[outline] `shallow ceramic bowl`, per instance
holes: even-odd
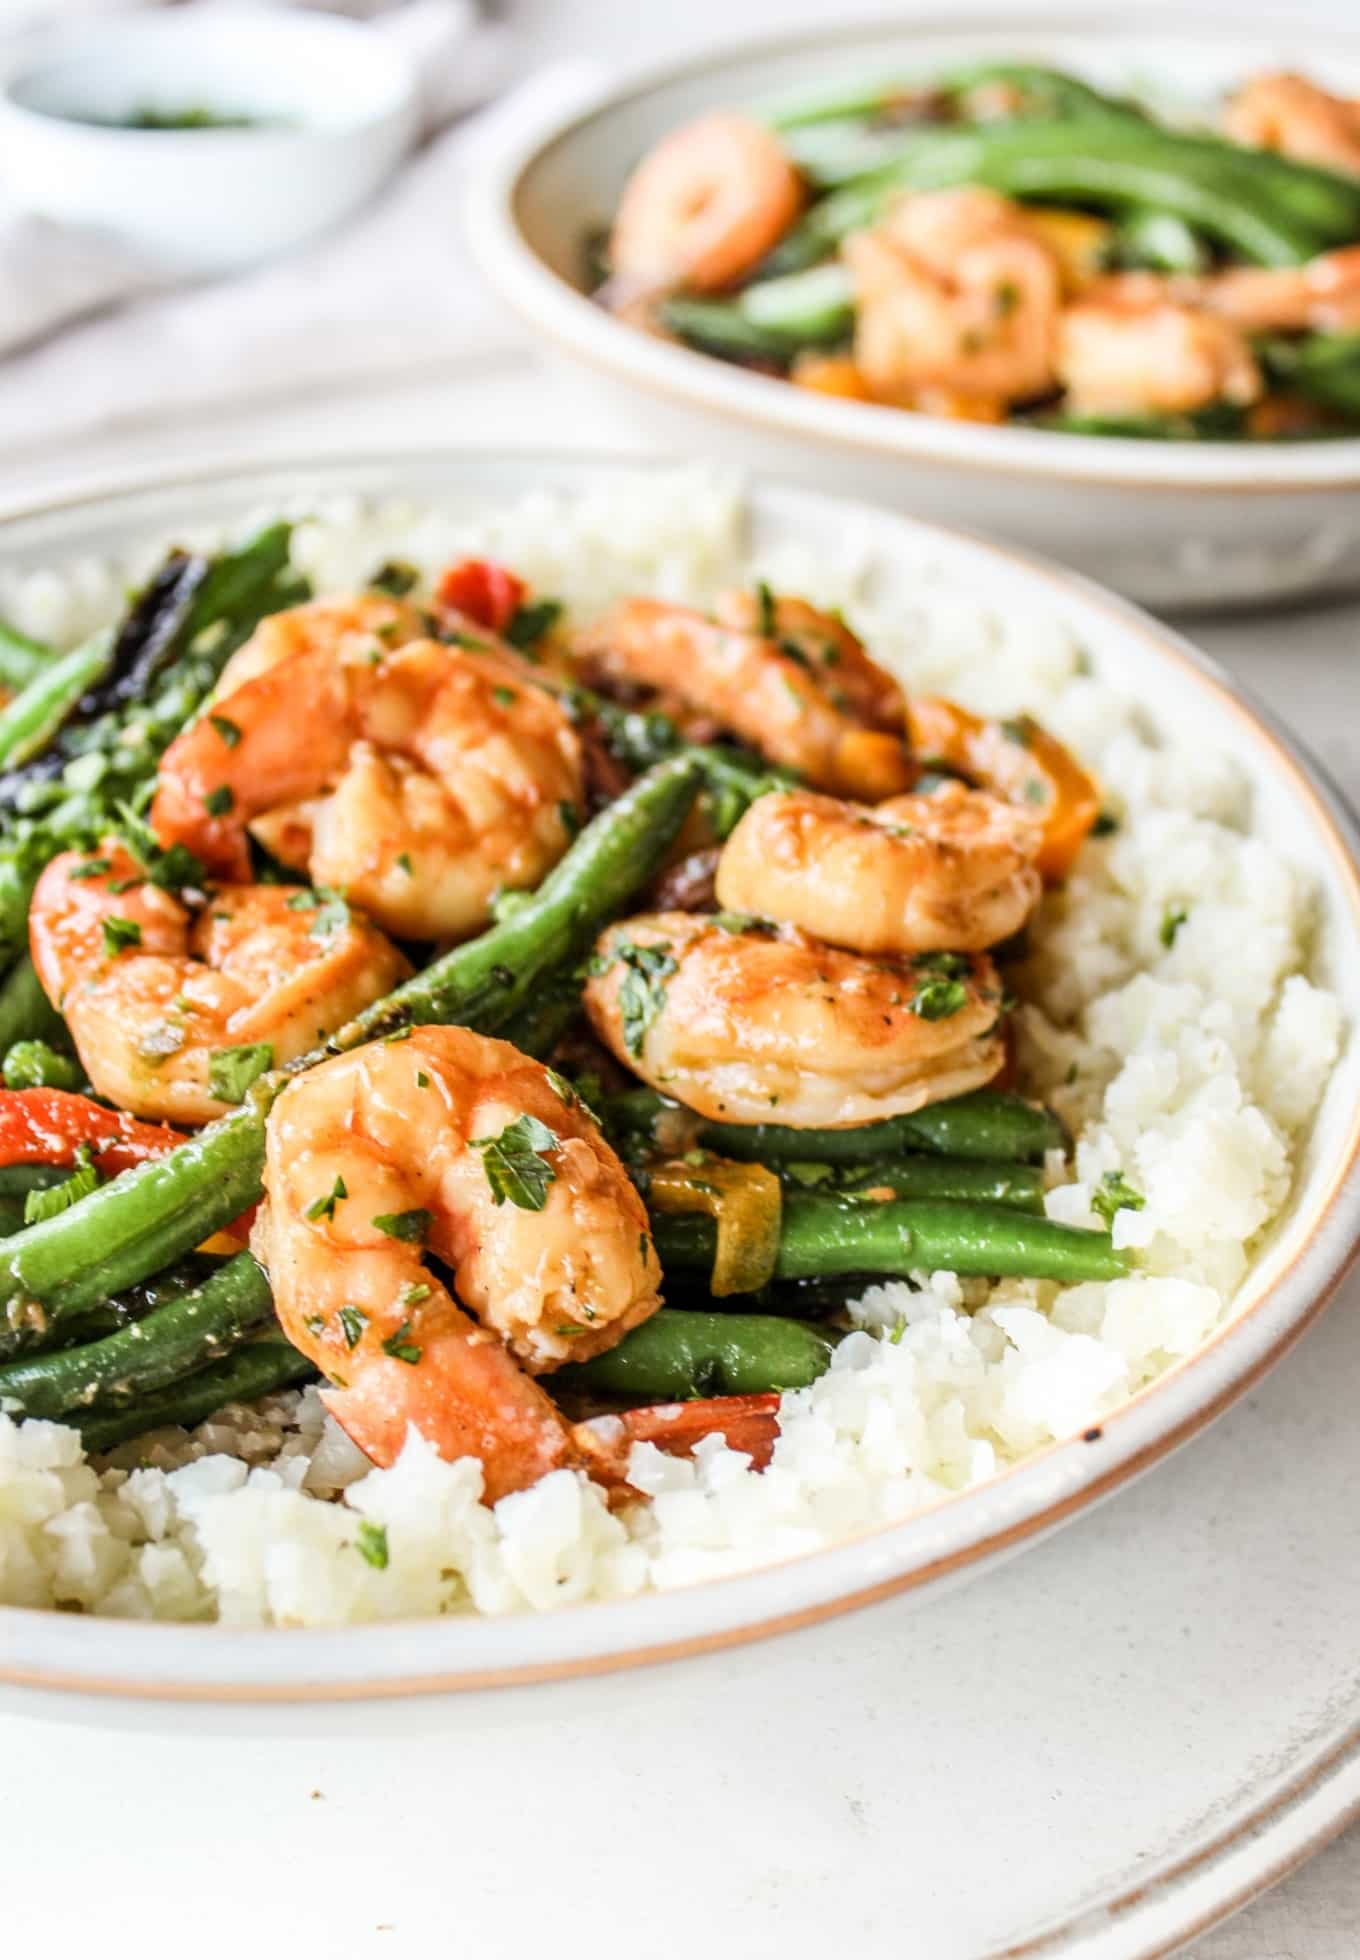
[[[1048,553],[1154,607],[1218,608],[1352,589],[1360,584],[1360,439],[1288,445],[1176,444],[972,425],[820,396],[635,331],[591,303],[580,289],[584,236],[608,221],[630,169],[662,134],[705,109],[880,77],[927,76],[955,62],[990,56],[1033,59],[1073,69],[1101,85],[1209,107],[1226,85],[1255,70],[1299,63],[1298,26],[1169,23],[1129,29],[1060,17],[958,18],[823,29],[667,67],[595,92],[582,107],[553,107],[482,165],[468,205],[473,246],[489,280],[545,345],[567,356],[576,384],[603,401],[613,427],[628,423],[654,443],[717,453],[831,488],[870,495],[943,521],[978,526]],[[1360,94],[1360,37],[1309,32],[1308,69],[1346,93]]]
[[[1229,1320],[1201,1351],[1110,1416],[1095,1439],[1065,1441],[934,1509],[806,1557],[744,1575],[623,1603],[580,1605],[545,1616],[410,1622],[316,1632],[149,1625],[0,1608],[0,1682],[124,1695],[293,1700],[505,1685],[616,1668],[764,1637],[912,1588],[925,1589],[980,1570],[1062,1523],[1158,1461],[1206,1425],[1275,1362],[1327,1301],[1360,1241],[1360,1039],[1350,1040],[1303,1153],[1295,1194],[1260,1254]],[[751,531],[758,545],[792,541],[809,554],[865,553],[884,597],[910,601],[917,566],[927,562],[1001,607],[1042,608],[1067,621],[1088,649],[1093,670],[1114,678],[1169,736],[1232,753],[1250,781],[1259,831],[1313,871],[1319,890],[1319,968],[1342,996],[1351,1030],[1360,1028],[1360,832],[1333,789],[1276,724],[1210,661],[1131,606],[1050,565],[869,505],[763,484],[751,493]],[[129,550],[178,530],[315,506],[316,498],[349,492],[407,496],[472,512],[544,485],[577,489],[625,475],[630,465],[530,454],[498,458],[424,453],[236,473],[203,473],[12,513],[0,529],[0,565],[55,565]]]
[[[414,132],[417,107],[414,66],[392,38],[342,18],[261,8],[217,6],[70,23],[17,46],[0,83],[0,161],[12,199],[39,215],[113,233],[145,258],[150,269],[173,275],[218,274],[287,250],[339,221],[372,194],[392,171]],[[249,127],[144,130],[116,125],[149,110],[171,115],[197,110],[256,119]]]

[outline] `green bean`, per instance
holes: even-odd
[[[1272,380],[1349,418],[1360,418],[1360,331],[1308,335],[1300,339],[1268,338],[1259,345],[1262,362]]]
[[[949,1156],[1004,1162],[1040,1162],[1049,1150],[1067,1150],[1071,1140],[1053,1112],[1007,1093],[982,1089],[878,1122],[845,1129],[806,1129],[774,1124],[736,1125],[705,1122],[651,1090],[641,1089],[608,1098],[605,1108],[606,1125],[612,1132],[656,1135],[659,1125],[669,1132],[665,1148],[703,1147],[723,1156],[766,1163],[809,1162],[840,1164],[892,1161],[907,1153],[924,1151]]]
[[[0,685],[12,691],[25,688],[55,657],[52,648],[27,636],[5,621],[0,620]]]
[[[915,99],[965,94],[993,83],[1008,83],[1031,97],[1033,106],[1026,113],[1118,115],[1146,122],[1146,114],[1137,104],[1105,94],[1071,74],[1036,64],[1009,62],[982,62],[962,66],[932,78],[900,78],[886,83],[876,79],[848,90],[842,85],[756,105],[756,113],[777,132],[805,128],[819,123],[882,118],[911,105]]]
[[[0,766],[11,769],[26,761],[46,744],[81,697],[107,667],[113,637],[104,631],[38,671],[0,712]]]
[[[184,1284],[183,1290],[143,1318],[99,1341],[0,1367],[0,1404],[17,1404],[26,1416],[51,1419],[98,1402],[103,1406],[129,1404],[219,1359],[273,1312],[268,1278],[248,1252],[241,1252],[199,1283]]]
[[[1054,1279],[1067,1283],[1115,1279],[1128,1273],[1127,1257],[1114,1249],[1108,1233],[1082,1230],[1001,1206],[957,1202],[893,1200],[876,1204],[850,1203],[832,1194],[786,1192],[774,1278],[799,1279],[852,1273],[903,1274],[916,1271],[946,1270],[962,1274]],[[663,1268],[711,1269],[716,1239],[715,1222],[697,1214],[658,1214],[652,1218],[653,1238]]]
[[[888,1191],[900,1199],[943,1199],[1001,1205],[1035,1214],[1043,1211],[1044,1178],[1042,1170],[1034,1166],[945,1156],[919,1155],[853,1165],[781,1165],[780,1176],[794,1188],[811,1188],[851,1197],[870,1191]]]
[[[1135,440],[1180,441],[1224,441],[1241,439],[1249,432],[1245,412],[1232,403],[1213,403],[1204,410],[1181,414],[1105,414],[1052,411],[1029,418],[1031,425],[1058,433]]]
[[[805,1323],[771,1316],[696,1312],[662,1308],[603,1354],[559,1370],[553,1384],[636,1402],[769,1392],[804,1387],[826,1371],[836,1342]]]
[[[1120,264],[1171,273],[1197,274],[1207,271],[1213,256],[1193,227],[1177,214],[1163,210],[1135,209],[1126,213],[1120,222],[1116,239]]]
[[[573,971],[545,982],[538,996],[529,1002],[497,1030],[498,1035],[525,1054],[541,1060],[546,1058],[579,1018],[582,1010],[582,984]]]
[[[0,1196],[24,1198],[30,1191],[49,1189],[63,1182],[71,1174],[69,1165],[34,1164],[0,1165]]]
[[[32,1039],[45,1040],[65,1036],[65,1025],[60,1015],[49,1001],[38,979],[30,957],[26,953],[11,970],[0,987],[0,1055],[4,1055],[14,1043]]]
[[[1101,120],[1007,123],[979,129],[912,132],[900,137],[896,156],[869,175],[853,177],[813,209],[767,261],[765,271],[788,270],[823,258],[849,230],[871,223],[896,193],[977,183],[1019,198],[1078,202],[1118,211],[1152,207],[1172,213],[1253,263],[1293,265],[1360,232],[1360,187],[1288,165],[1282,176],[1279,157],[1262,166],[1256,153],[1238,152],[1228,145],[1109,118]],[[819,181],[832,182],[830,162],[823,156]]]
[[[267,1111],[287,1076],[278,1072],[254,1084],[241,1108],[204,1129],[164,1157],[129,1170],[51,1220],[31,1226],[7,1243],[0,1260],[0,1356],[43,1343],[71,1316],[168,1264],[233,1218],[260,1195]],[[331,1037],[325,1046],[291,1065],[287,1073],[413,1025],[451,1022],[493,1032],[530,999],[541,978],[581,958],[601,928],[654,873],[694,799],[699,777],[698,764],[682,757],[656,767],[592,822],[522,910],[479,937],[458,947]]]
[[[173,1424],[189,1428],[207,1419],[231,1402],[251,1403],[271,1393],[300,1383],[315,1376],[314,1366],[282,1337],[263,1337],[246,1343],[228,1358],[146,1397],[129,1409],[95,1408],[79,1422],[83,1444],[90,1454],[101,1453],[150,1430]]]
[[[837,346],[845,342],[852,331],[854,316],[853,290],[848,273],[839,264],[829,264],[752,284],[729,302],[676,297],[661,305],[662,323],[685,339],[731,357],[785,360],[805,348]]]
[[[28,1039],[13,1043],[5,1054],[0,1072],[5,1088],[12,1090],[45,1087],[74,1091],[80,1089],[86,1079],[80,1064],[70,1054],[59,1051],[45,1040]]]

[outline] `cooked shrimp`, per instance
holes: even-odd
[[[98,856],[68,852],[49,862],[38,883],[30,912],[30,948],[42,987],[65,1017],[88,1077],[99,1093],[137,1116],[204,1123],[231,1106],[212,1093],[213,1056],[223,1049],[261,1046],[263,1066],[280,1065],[302,1054],[367,1005],[389,992],[410,969],[382,934],[340,905],[295,887],[244,885],[216,889],[196,914],[179,898],[147,881],[120,845]]]
[[[1224,132],[1237,143],[1276,151],[1297,160],[1346,173],[1360,174],[1360,101],[1338,97],[1296,73],[1276,72],[1253,77],[1229,102],[1223,116]]]
[[[752,922],[671,912],[639,916],[616,924],[601,937],[584,1001],[594,1030],[621,1062],[652,1085],[710,1119],[743,1124],[771,1120],[798,1126],[851,1127],[963,1093],[989,1081],[1002,1066],[1001,989],[988,959],[932,954],[921,960],[870,958],[817,943],[793,927],[765,928]]]
[[[1100,814],[1100,788],[1062,744],[1028,715],[1005,721],[984,719],[942,697],[916,696],[909,702],[908,725],[922,769],[942,768],[1015,805],[1039,822],[1038,870],[1047,883],[1061,882]]]
[[[496,890],[534,886],[566,850],[584,806],[581,748],[564,708],[529,678],[524,664],[483,635],[456,646],[416,638],[390,649],[381,638],[312,636],[307,624],[305,644],[218,697],[211,711],[173,742],[163,758],[150,821],[163,843],[185,842],[214,872],[241,879],[249,874],[248,829],[287,867],[308,872],[314,883],[342,888],[384,928],[412,938],[463,937],[486,924]]]
[[[716,291],[738,280],[774,247],[799,214],[804,199],[801,179],[775,136],[754,118],[719,110],[671,132],[637,165],[624,190],[613,225],[610,248],[612,270],[623,295],[660,291],[680,284],[699,292]]]
[[[366,659],[377,649],[388,650],[428,635],[429,624],[418,608],[404,600],[378,592],[320,598],[266,616],[225,664],[214,693],[218,700],[297,654],[309,653]]]
[[[322,1064],[289,1084],[269,1115],[264,1203],[251,1244],[269,1273],[284,1332],[331,1378],[324,1399],[345,1430],[377,1463],[392,1463],[411,1424],[444,1458],[481,1457],[490,1501],[563,1465],[585,1466],[595,1452],[591,1437],[568,1426],[533,1376],[607,1349],[656,1309],[660,1272],[640,1197],[588,1113],[550,1072],[506,1043],[457,1027],[423,1027],[401,1043],[375,1043]]]
[[[878,228],[849,235],[841,249],[856,289],[855,363],[877,398],[910,408],[921,389],[938,389],[1009,403],[1048,392],[1053,382],[1053,338],[1061,297],[1061,275],[1055,254],[1008,199],[981,188],[921,193],[901,200]]]
[[[586,670],[607,679],[667,690],[715,719],[777,763],[798,770],[822,788],[875,799],[907,788],[913,776],[902,733],[904,701],[896,682],[878,667],[842,621],[797,599],[774,599],[764,593],[730,593],[720,600],[713,619],[691,608],[650,599],[626,600],[577,635],[573,646]]]
[[[1242,333],[1230,321],[1168,296],[1167,282],[1134,274],[1126,279],[1104,282],[1061,314],[1056,339],[1055,367],[1073,413],[1103,415],[1187,413],[1218,402],[1246,406],[1262,394],[1262,376]]]
[[[1344,331],[1360,329],[1360,246],[1349,246],[1314,258],[1295,268],[1230,267],[1201,281],[1199,303],[1243,332]]]
[[[1042,885],[1035,863],[1041,836],[1040,824],[1030,812],[950,781],[928,795],[905,795],[867,809],[810,793],[768,794],[751,805],[726,842],[718,865],[716,895],[721,908],[796,925],[821,940],[865,954],[984,950],[1018,931],[1038,901]]]

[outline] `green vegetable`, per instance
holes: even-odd
[[[669,1127],[684,1126],[693,1142],[720,1155],[764,1163],[817,1162],[840,1164],[890,1161],[906,1153],[921,1151],[988,1161],[1040,1162],[1049,1150],[1067,1150],[1070,1139],[1052,1112],[1004,1092],[985,1090],[925,1106],[920,1111],[846,1129],[806,1129],[774,1124],[738,1125],[703,1122],[649,1090],[637,1090],[607,1100],[606,1125],[613,1132],[654,1134],[659,1120]]]
[[[560,1147],[562,1138],[533,1115],[523,1114],[494,1138],[470,1139],[470,1147],[482,1153],[484,1170],[497,1207],[508,1201],[520,1209],[538,1212],[546,1207],[548,1189],[558,1175],[545,1154]]]
[[[825,1372],[836,1343],[807,1323],[765,1315],[687,1311],[663,1308],[630,1332],[612,1348],[588,1361],[564,1367],[553,1375],[554,1384],[634,1402],[661,1401],[801,1388]]]
[[[89,1145],[81,1145],[76,1153],[75,1166],[70,1175],[61,1182],[48,1187],[31,1189],[24,1200],[23,1221],[26,1226],[57,1216],[98,1188],[101,1180]]]
[[[313,1365],[282,1337],[265,1337],[247,1343],[227,1358],[141,1399],[128,1409],[94,1408],[79,1425],[85,1449],[92,1454],[103,1452],[152,1429],[171,1424],[192,1428],[231,1402],[251,1403],[266,1395],[315,1377]]]
[[[962,1274],[1050,1278],[1068,1283],[1119,1278],[1128,1272],[1127,1256],[1114,1250],[1107,1234],[1069,1227],[1004,1206],[939,1200],[895,1200],[874,1204],[848,1202],[839,1195],[805,1191],[785,1193],[776,1279],[799,1279],[851,1273],[905,1274],[915,1271],[947,1270]],[[701,1216],[656,1214],[652,1219],[653,1237],[663,1268],[711,1269],[715,1246],[713,1222]]]
[[[624,1043],[632,1057],[640,1057],[646,1034],[664,1006],[666,994],[665,981],[679,969],[668,942],[641,944],[616,939],[606,952],[598,956],[599,970],[604,971],[617,962],[626,969],[619,988],[618,1000]]]
[[[1310,334],[1299,338],[1267,337],[1257,347],[1263,364],[1273,382],[1352,419],[1360,419],[1360,331]]]
[[[389,1562],[389,1549],[386,1528],[365,1517],[359,1524],[355,1541],[356,1548],[367,1563],[376,1569],[386,1569]]]
[[[829,1189],[850,1197],[872,1191],[887,1191],[899,1199],[945,1199],[1001,1205],[1034,1213],[1043,1212],[1044,1177],[1041,1169],[1023,1164],[923,1155],[878,1163],[867,1162],[850,1165],[808,1164],[781,1165],[780,1174],[787,1184],[821,1190]]]
[[[416,1207],[399,1212],[375,1215],[371,1220],[373,1227],[385,1235],[402,1242],[423,1245],[428,1237],[434,1216],[428,1209]]]
[[[1121,1171],[1106,1172],[1091,1199],[1091,1208],[1106,1221],[1107,1226],[1112,1225],[1115,1214],[1121,1209],[1142,1210],[1146,1204],[1146,1198],[1124,1178]]]
[[[806,348],[839,346],[848,340],[854,323],[854,299],[850,275],[838,264],[831,263],[752,284],[730,301],[695,299],[677,295],[660,304],[661,323],[687,341],[729,357],[784,361]]]
[[[38,669],[31,680],[0,711],[0,765],[10,770],[19,767],[44,747],[79,700],[109,664],[113,642],[112,635],[104,631],[67,654]]]
[[[0,1366],[0,1401],[17,1402],[27,1417],[55,1418],[96,1403],[104,1406],[134,1403],[148,1391],[159,1389],[220,1358],[273,1312],[268,1279],[249,1253],[243,1252],[222,1263],[210,1276],[200,1279],[192,1266],[178,1279],[167,1275],[164,1301],[134,1324],[91,1344]]]
[[[58,1051],[44,1040],[31,1039],[14,1042],[4,1054],[3,1077],[5,1087],[11,1090],[45,1086],[75,1091],[84,1082],[84,1075],[80,1065],[69,1055]]]
[[[1212,263],[1212,254],[1194,228],[1177,214],[1155,209],[1135,209],[1122,216],[1117,233],[1117,256],[1122,265],[1171,273],[1199,274],[1208,270]]]
[[[51,1040],[65,1035],[64,1023],[56,1009],[52,1007],[39,982],[30,957],[25,953],[13,967],[0,987],[0,1054],[5,1054],[15,1043],[31,1039]]]
[[[274,1067],[274,1050],[270,1043],[257,1043],[214,1050],[209,1057],[209,1091],[216,1100],[239,1105],[253,1084]]]
[[[0,685],[12,692],[22,690],[56,657],[52,648],[25,635],[4,620],[0,620]]]
[[[1014,121],[968,129],[911,130],[878,137],[872,166],[862,137],[833,151],[822,131],[792,132],[787,140],[792,156],[822,185],[839,187],[817,203],[766,263],[770,272],[809,265],[827,256],[849,231],[873,223],[895,194],[976,183],[1021,199],[1077,204],[1120,213],[1152,208],[1169,213],[1250,262],[1290,266],[1360,234],[1360,185],[1264,152],[1247,152],[1215,138],[1185,135],[1127,119],[1104,116],[1048,121]]]

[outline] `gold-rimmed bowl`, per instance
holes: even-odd
[[[469,235],[485,275],[545,351],[555,355],[584,420],[662,446],[700,451],[994,533],[1051,555],[1157,609],[1227,609],[1316,597],[1360,588],[1360,438],[1305,442],[1162,442],[977,425],[814,394],[641,332],[595,305],[583,290],[584,239],[609,220],[631,167],[664,133],[702,111],[878,77],[928,75],[965,60],[1028,59],[1068,68],[1103,86],[1208,109],[1223,90],[1255,70],[1299,64],[1297,23],[1199,21],[1181,11],[1154,24],[1125,28],[1066,15],[969,16],[833,27],[774,38],[592,88],[571,107],[555,101],[484,158],[469,191]],[[1360,36],[1318,30],[1308,35],[1307,68],[1345,94],[1360,94]]]
[[[1311,872],[1318,890],[1318,973],[1340,994],[1351,1034],[1302,1153],[1292,1197],[1261,1248],[1229,1317],[1202,1348],[1113,1413],[1090,1437],[1072,1437],[935,1507],[796,1560],[627,1602],[570,1607],[544,1616],[448,1619],[313,1631],[142,1624],[15,1608],[0,1609],[0,1683],[122,1696],[289,1702],[491,1687],[597,1673],[766,1637],[908,1590],[922,1592],[980,1571],[1090,1507],[1197,1434],[1277,1361],[1326,1303],[1360,1242],[1360,877],[1360,832],[1335,790],[1271,717],[1200,653],[1128,604],[1059,569],[971,537],[858,502],[758,481],[748,495],[752,544],[864,562],[881,599],[907,604],[926,567],[974,590],[997,608],[1047,612],[1081,639],[1095,673],[1116,680],[1155,729],[1233,756],[1250,786],[1254,829]],[[627,482],[631,465],[540,453],[504,456],[421,452],[242,470],[203,470],[190,477],[147,481],[9,513],[0,524],[0,569],[139,558],[150,541],[282,511],[304,511],[337,496],[400,497],[473,515],[542,487],[580,494]]]

